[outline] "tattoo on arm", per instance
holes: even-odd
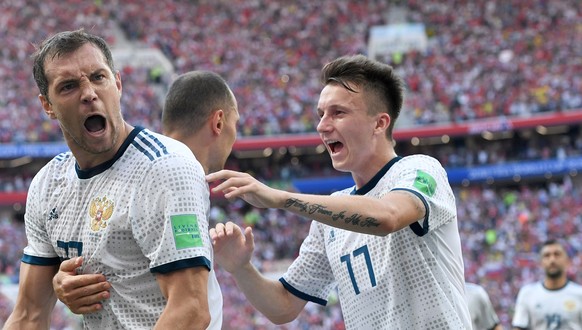
[[[425,217],[427,210],[424,203],[419,198],[415,196],[414,198],[415,202],[415,208],[417,212],[419,220]]]
[[[345,210],[335,213],[328,209],[324,205],[318,204],[313,204],[294,198],[286,199],[284,206],[285,209],[296,210],[306,216],[317,214],[321,219],[321,214],[334,222],[344,221],[344,223],[362,227],[378,227],[379,223],[376,218],[368,217],[363,218],[359,213],[347,214]]]

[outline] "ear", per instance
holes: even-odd
[[[118,89],[118,92],[121,97],[122,93],[122,85],[120,73],[121,72],[117,71],[115,73],[115,79],[116,85]]]
[[[391,122],[391,119],[389,114],[385,112],[378,113],[378,117],[376,121],[376,130],[380,130],[384,133],[388,129]]]
[[[212,132],[217,135],[220,135],[224,127],[225,123],[225,112],[221,109],[219,109],[214,111],[211,115],[211,122]]]
[[[38,95],[39,99],[44,110],[50,119],[57,119],[56,115],[53,110],[52,107],[52,105],[48,99],[48,98],[41,94]]]

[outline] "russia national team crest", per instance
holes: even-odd
[[[111,216],[113,212],[114,208],[114,201],[108,200],[106,196],[102,197],[97,197],[92,200],[90,206],[89,213],[91,220],[90,226],[92,231],[99,231],[99,230],[107,227],[107,221]]]

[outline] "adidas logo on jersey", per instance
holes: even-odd
[[[335,235],[335,231],[332,229],[330,232],[328,239],[328,244],[334,242],[336,238]]]
[[[54,220],[59,218],[59,217],[56,207],[52,209],[49,213],[48,219],[49,221]]]

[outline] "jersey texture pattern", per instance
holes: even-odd
[[[24,251],[23,262],[39,265],[57,264],[62,260],[79,256],[84,256],[84,262],[78,273],[103,273],[112,286],[110,299],[103,300],[103,310],[84,316],[85,327],[92,329],[151,329],[167,304],[155,279],[155,273],[165,273],[190,267],[206,267],[211,271],[209,279],[209,304],[211,308],[212,327],[219,330],[222,314],[222,298],[212,265],[213,259],[212,248],[208,233],[209,191],[202,167],[188,148],[182,143],[136,126],[112,160],[87,170],[80,170],[70,152],[56,156],[33,179],[28,196],[25,220],[28,244]]]
[[[470,329],[470,319],[464,296],[464,284],[463,265],[457,222],[455,200],[445,171],[435,158],[420,155],[392,159],[369,183],[357,190],[353,187],[334,194],[356,194],[379,198],[394,190],[404,190],[413,194],[425,204],[427,211],[426,217],[408,227],[383,237],[352,232],[313,221],[308,236],[301,246],[299,256],[280,280],[289,291],[303,299],[324,305],[331,291],[337,287],[346,327],[352,329]]]

